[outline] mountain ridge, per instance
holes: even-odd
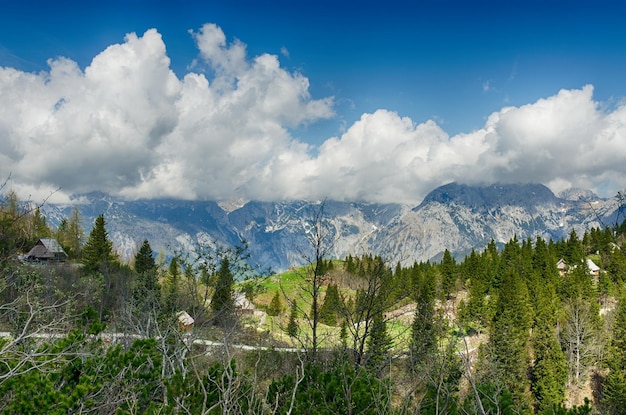
[[[156,252],[163,251],[168,257],[182,250],[193,250],[197,244],[212,241],[225,246],[235,246],[246,240],[249,246],[251,263],[278,271],[304,263],[310,246],[307,236],[312,218],[323,208],[323,217],[333,240],[331,255],[339,258],[367,253],[379,255],[392,264],[399,262],[405,265],[415,262],[439,259],[446,248],[460,259],[473,249],[482,250],[492,239],[501,244],[516,236],[520,239],[541,237],[555,239],[566,237],[572,229],[581,235],[587,229],[614,224],[618,218],[620,202],[616,198],[602,199],[590,192],[578,189],[564,194],[567,198],[558,197],[543,184],[506,184],[472,185],[449,183],[430,192],[418,206],[393,203],[388,204],[332,201],[282,201],[278,202],[242,201],[226,205],[211,201],[188,201],[172,199],[125,200],[101,193],[76,196],[82,203],[74,205],[79,209],[87,233],[98,214],[104,214],[110,237],[123,258],[131,258],[145,237]],[[42,210],[52,225],[57,225],[61,218],[68,217],[73,205],[46,204]]]

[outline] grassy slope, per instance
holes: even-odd
[[[307,290],[306,278],[310,273],[310,269],[305,266],[291,269],[282,273],[264,278],[260,283],[260,292],[254,297],[253,302],[257,310],[267,310],[275,293],[279,293],[283,310],[278,316],[274,317],[268,315],[263,318],[256,316],[245,317],[243,322],[256,327],[258,331],[266,332],[273,339],[299,347],[285,332],[289,317],[291,301],[296,301],[300,310],[310,310],[312,301],[311,294]],[[389,333],[395,340],[396,348],[406,348],[412,316],[412,313],[405,310],[397,310],[389,310],[398,316],[389,321],[388,326]],[[320,308],[323,303],[328,284],[333,283],[337,284],[341,295],[347,297],[355,297],[355,290],[341,283],[346,280],[337,276],[343,271],[343,261],[336,261],[335,270],[331,271],[321,287]],[[332,347],[340,344],[340,326],[335,327],[321,324],[317,328],[322,347]],[[308,322],[302,315],[298,320],[301,332],[306,336],[311,331]],[[398,304],[399,307],[404,304]]]

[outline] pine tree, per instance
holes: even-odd
[[[156,268],[156,264],[153,251],[147,239],[144,239],[142,245],[137,253],[135,257],[135,270],[138,274],[142,274],[146,272],[153,272]]]
[[[532,390],[539,410],[543,411],[551,408],[556,405],[562,404],[565,396],[565,384],[567,380],[567,363],[564,356],[552,327],[540,326],[534,332],[534,337],[533,341],[535,356],[535,360],[532,371]]]
[[[568,240],[566,242],[566,247],[565,258],[569,264],[577,264],[581,262],[585,257],[583,243],[578,237],[574,229],[571,230]]]
[[[347,325],[347,321],[344,319],[342,322],[340,329],[340,340],[343,348],[345,349],[347,347],[348,333]]]
[[[456,263],[450,252],[446,249],[444,253],[443,259],[440,267],[441,273],[441,290],[442,298],[445,299],[449,297],[455,286],[457,277],[456,270]]]
[[[535,320],[532,337],[532,343],[534,355],[534,364],[532,368],[532,391],[535,398],[536,406],[540,411],[547,410],[556,405],[562,404],[565,396],[565,385],[567,381],[567,361],[559,343],[556,331],[558,311],[560,304],[556,292],[554,279],[556,274],[554,263],[547,258],[546,246],[538,238],[534,261],[535,271],[531,280],[535,312]]]
[[[333,284],[328,286],[324,300],[319,312],[319,321],[324,324],[334,326],[337,324],[337,316],[340,310],[341,305],[341,301],[339,296],[338,289],[337,285]]]
[[[282,311],[282,304],[280,296],[279,291],[276,291],[269,305],[267,310],[267,314],[271,316],[279,316]]]
[[[290,337],[296,337],[298,334],[299,328],[297,320],[297,306],[294,300],[291,304],[291,308],[289,318],[289,320],[286,331]]]
[[[602,401],[602,405],[605,413],[611,415],[621,415],[626,414],[626,296],[622,296],[617,309],[615,320],[613,324],[613,337],[608,360],[608,364],[609,372],[606,377],[603,384],[604,394]]]
[[[367,366],[376,371],[380,371],[387,361],[389,356],[389,352],[392,346],[392,340],[387,331],[387,326],[381,311],[374,316],[370,333],[367,342]]]
[[[179,308],[178,289],[181,272],[177,257],[173,257],[168,268],[168,273],[165,281],[164,310],[168,318],[175,313],[180,312]]]
[[[525,281],[511,269],[506,272],[503,278],[499,293],[495,316],[492,325],[489,343],[492,361],[496,364],[500,378],[512,394],[516,404],[520,407],[528,407],[530,399],[530,383],[527,375],[529,366],[529,334],[532,322],[529,304],[529,295]]]
[[[233,290],[234,278],[230,268],[230,262],[228,258],[222,258],[219,269],[218,270],[215,291],[212,298],[211,304],[211,308],[215,314],[217,323],[223,325],[231,321],[231,318],[234,312],[234,305]]]
[[[411,331],[411,341],[410,345],[411,357],[413,365],[420,366],[426,362],[429,355],[435,351],[437,345],[438,325],[435,313],[435,281],[431,271],[421,273],[415,270],[416,274],[414,284],[416,291],[416,310],[412,324]]]
[[[109,239],[104,217],[101,213],[95,220],[93,229],[90,233],[88,240],[83,250],[81,262],[84,266],[84,271],[89,272],[98,271],[101,266],[106,266],[114,262],[115,258],[113,251],[112,241]]]
[[[345,270],[347,273],[354,274],[356,273],[356,268],[354,260],[354,258],[349,254],[346,259],[345,262]]]
[[[484,256],[478,255],[473,249],[469,257],[467,257],[462,265],[463,272],[465,280],[469,282],[469,293],[463,316],[469,322],[479,323],[482,327],[487,327],[490,321],[490,317],[487,307],[486,296],[493,287],[489,286],[488,267],[488,261],[486,261]]]
[[[135,282],[132,289],[134,302],[133,319],[140,324],[144,333],[151,335],[152,333],[155,314],[159,308],[160,298],[160,289],[157,272],[157,268],[152,249],[148,241],[144,240],[143,244],[135,257]]]

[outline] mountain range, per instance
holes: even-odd
[[[623,203],[619,197],[604,199],[587,190],[571,189],[556,195],[546,186],[539,184],[516,184],[468,185],[451,183],[432,190],[418,206],[330,201],[291,201],[269,202],[247,201],[227,203],[157,199],[129,201],[102,193],[90,193],[76,197],[77,204],[45,204],[42,209],[49,223],[55,226],[77,206],[88,234],[97,215],[104,214],[109,235],[121,257],[130,258],[144,239],[148,239],[154,250],[169,256],[181,251],[192,251],[200,244],[216,243],[226,247],[237,246],[244,240],[248,242],[251,264],[278,271],[304,263],[311,246],[307,236],[314,216],[321,212],[325,228],[332,237],[331,256],[338,258],[366,253],[380,255],[391,264],[399,262],[405,265],[418,261],[439,260],[447,248],[455,257],[461,258],[473,249],[482,250],[492,239],[499,244],[505,243],[515,236],[519,239],[542,237],[547,240],[565,238],[574,230],[580,235],[590,228],[609,226],[625,219],[621,216]]]

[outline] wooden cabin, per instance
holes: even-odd
[[[186,333],[188,333],[192,331],[194,326],[195,320],[185,311],[181,311],[177,313],[177,318],[179,325],[180,330]]]
[[[37,261],[41,262],[46,261],[63,262],[67,260],[68,256],[56,239],[50,238],[43,238],[38,240],[34,247],[30,250],[26,256],[26,261]]]

